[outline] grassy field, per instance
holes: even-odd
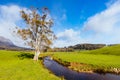
[[[104,70],[106,72],[116,72],[117,69],[117,72],[120,72],[120,45],[115,46],[106,47],[99,49],[90,51],[72,52],[55,52],[53,56],[54,59],[57,60],[63,64],[65,63],[69,63],[70,66],[67,66],[70,68],[79,71],[89,71]],[[32,59],[33,55],[31,53],[27,52],[10,51],[0,50],[0,80],[59,80],[61,79],[57,77],[52,74],[46,69],[43,67],[42,62],[40,59],[38,62],[33,61]],[[46,55],[53,55],[50,53],[46,53],[48,54],[44,54],[41,56]]]
[[[75,70],[80,71],[89,71],[104,70],[106,72],[118,72],[119,74],[120,70],[120,45],[115,46],[105,47],[100,49],[89,51],[73,52],[57,52],[53,55],[54,59],[56,59],[58,61],[62,62],[64,64],[66,62],[70,62],[70,66],[69,67]]]
[[[31,57],[34,56],[28,53],[13,51],[9,51],[1,50],[0,53],[0,80],[59,80],[61,79],[57,77],[52,74],[50,74],[50,72],[42,66],[41,61],[41,60],[37,62],[33,61]]]

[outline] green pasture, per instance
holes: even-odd
[[[77,52],[79,51],[71,52],[58,52],[54,53],[53,57],[64,63],[65,62],[72,62],[86,64],[89,66],[78,66],[76,67],[72,66],[72,68],[77,68],[78,70],[80,69],[87,68],[83,70],[96,69],[104,69],[108,71],[115,68],[120,69],[120,45],[115,45],[117,46],[113,46],[105,47],[100,49],[88,51],[83,51]]]
[[[41,62],[41,60],[40,60],[37,62],[32,60],[33,55],[27,52],[28,53],[13,51],[9,51],[1,50],[0,53],[0,80],[60,80],[60,79],[52,74],[46,69],[43,66]]]

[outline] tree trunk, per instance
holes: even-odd
[[[38,56],[39,58],[40,51],[38,50],[39,51],[35,51],[35,54],[33,60],[38,61]]]

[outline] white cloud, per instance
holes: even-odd
[[[20,22],[21,20],[20,11],[22,8],[16,5],[0,5],[0,36],[1,36],[5,37],[9,39],[15,44],[19,46],[24,46],[24,41],[19,38],[18,36],[13,33],[13,28],[14,30],[17,25],[18,27],[17,22]]]
[[[89,18],[87,22],[86,21],[84,25],[85,29],[87,29],[92,30],[98,32],[102,32],[107,33],[108,31],[108,33],[112,31],[113,29],[114,28],[118,26],[119,28],[120,26],[120,25],[117,24],[120,22],[120,2],[116,2],[116,3],[110,6],[109,8],[102,12],[97,14],[96,15]]]
[[[21,11],[20,7],[14,5],[8,6],[3,5],[3,7],[1,4],[0,9],[0,11],[2,19],[0,20],[4,20],[3,19],[11,22],[15,21],[13,22],[20,20],[21,19],[19,13],[20,9]]]
[[[58,39],[59,38],[63,38],[67,40],[71,40],[76,39],[74,38],[80,34],[80,32],[76,31],[75,31],[72,29],[67,29],[63,32],[61,32],[57,34]]]
[[[84,24],[84,31],[85,29],[87,34],[87,31],[92,33],[87,35],[89,35],[90,36],[85,38],[88,39],[90,41],[96,43],[94,42],[99,43],[120,43],[120,36],[119,38],[120,30],[120,1],[118,0],[117,1],[107,7],[107,9],[99,13],[98,13],[95,15],[89,18],[88,19]]]
[[[80,31],[76,31],[72,29],[67,29],[62,32],[60,32],[57,34],[57,38],[58,38],[54,43],[54,47],[63,47],[77,44],[81,42],[85,42],[85,40],[82,40],[81,36],[80,38]]]

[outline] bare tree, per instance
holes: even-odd
[[[31,11],[27,11],[23,10],[19,13],[21,13],[21,16],[24,20],[27,25],[27,27],[23,29],[17,29],[17,33],[20,35],[23,40],[26,40],[27,44],[28,45],[32,47],[34,50],[35,48],[35,54],[33,59],[36,60],[38,60],[39,55],[43,49],[44,50],[47,47],[51,45],[53,40],[56,38],[52,30],[51,29],[51,28],[53,24],[53,22],[51,18],[49,17],[48,19],[49,12],[48,8],[43,8],[41,9],[31,9]]]

